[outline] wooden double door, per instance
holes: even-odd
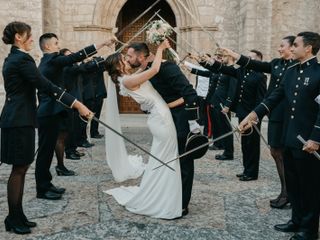
[[[170,23],[171,26],[176,26],[175,17],[170,7],[167,2],[163,0],[156,4],[148,13],[143,16],[137,21],[134,24],[130,25],[140,14],[155,2],[155,0],[128,0],[121,10],[118,16],[117,21],[118,32],[121,32],[122,29],[129,25],[129,26],[118,39],[126,43],[139,31],[143,27],[156,11],[160,10],[159,14],[163,18]],[[130,97],[122,96],[118,94],[119,113],[142,113],[138,104]],[[143,31],[130,42],[146,42],[146,31]],[[157,46],[148,45],[151,52],[155,52]],[[171,38],[176,39],[175,34]],[[160,19],[155,17],[154,20]],[[126,49],[122,52],[125,53]],[[171,45],[174,46],[174,44]]]

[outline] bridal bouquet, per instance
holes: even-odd
[[[169,36],[173,33],[172,27],[167,23],[161,20],[154,20],[150,25],[147,31],[146,30],[147,38],[147,42],[158,45],[163,41]],[[171,48],[169,48],[171,55],[170,57],[179,61],[179,57],[177,53]]]
[[[147,33],[147,41],[152,44],[156,44],[159,45],[166,37],[171,35],[173,31],[171,27],[168,23],[166,23],[161,20],[156,20],[152,22],[146,33]]]

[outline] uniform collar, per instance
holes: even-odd
[[[314,56],[308,59],[303,62],[300,63],[300,69],[304,69],[312,65],[313,65],[313,64],[318,62],[316,56]]]
[[[28,52],[14,45],[12,45],[11,50],[12,51],[19,51],[25,53],[29,54],[28,53]]]

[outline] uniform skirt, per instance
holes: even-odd
[[[32,163],[34,159],[35,149],[35,131],[34,127],[16,127],[12,128],[1,128],[1,157],[0,161],[7,164],[14,165],[28,165]]]
[[[269,121],[268,126],[268,141],[269,145],[273,148],[282,148],[283,146],[283,140],[282,142],[283,136],[283,122],[281,122]]]

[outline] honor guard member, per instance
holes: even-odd
[[[318,237],[320,206],[320,161],[312,154],[319,149],[320,135],[320,113],[319,109],[320,79],[320,65],[316,57],[320,47],[320,34],[312,32],[301,32],[297,36],[294,42],[292,50],[293,58],[300,62],[288,68],[279,87],[275,90],[243,120],[239,126],[240,129],[244,130],[251,127],[252,121],[257,121],[261,120],[263,116],[271,111],[285,98],[285,108],[289,110],[285,113],[283,138],[284,148],[284,162],[288,195],[292,208],[292,213],[291,220],[285,224],[274,225],[276,230],[284,232],[296,232],[290,239],[292,240],[311,240],[319,238]],[[307,141],[304,146],[296,137],[300,135]]]
[[[95,59],[83,64],[74,63],[70,65],[63,68],[63,75],[64,83],[68,93],[74,96],[81,101],[83,101],[83,81],[82,74],[89,72],[93,72],[100,71],[100,69],[104,69],[104,64],[105,60],[102,58],[98,58],[100,59]],[[76,150],[78,141],[81,135],[80,124],[84,123],[79,117],[79,115],[74,110],[68,110],[68,136],[66,140],[65,146],[65,150],[66,158],[75,160],[79,160],[81,156],[84,156],[84,154]],[[69,49],[62,49],[61,51],[64,55],[68,55],[72,53]],[[85,129],[85,123],[84,126]]]
[[[95,117],[99,119],[100,119],[101,112],[103,104],[104,99],[107,98],[107,92],[105,83],[104,74],[105,69],[104,64],[100,64],[106,62],[104,61],[106,60],[101,57],[93,57],[93,61],[95,61],[101,67],[92,73],[93,75],[93,81],[95,93],[94,100],[94,107],[92,111],[95,113]],[[90,135],[91,133],[91,138],[99,138],[97,139],[104,137],[102,136],[104,135],[99,133],[99,124],[96,120],[91,123]]]
[[[199,112],[200,118],[198,122],[199,124],[204,126],[203,134],[209,137],[210,139],[212,136],[212,129],[210,111],[210,107],[207,102],[208,91],[210,84],[211,80],[211,75],[213,75],[211,72],[201,66],[190,63],[191,62],[184,61],[183,63],[187,70],[196,75],[196,82],[195,87],[197,94],[199,97]]]
[[[215,61],[212,65],[204,63],[201,63],[210,70],[219,72],[233,77],[237,79],[233,83],[237,90],[235,102],[233,108],[240,122],[249,113],[253,110],[256,105],[263,99],[266,91],[266,77],[264,74],[247,69],[243,67],[235,68],[232,66],[224,66],[221,62]],[[240,181],[249,181],[258,179],[260,154],[260,136],[255,130],[250,134],[245,134],[241,136],[241,148],[243,156],[243,165],[244,169],[242,174],[236,174]],[[253,58],[262,60],[262,56],[261,52],[252,49],[249,54]],[[258,124],[258,128],[260,129],[260,124]]]
[[[36,181],[37,197],[51,200],[60,199],[65,190],[64,188],[57,188],[51,183],[52,177],[50,172],[50,168],[59,131],[59,124],[64,116],[65,108],[57,103],[49,97],[46,93],[39,91],[38,96],[39,105],[37,113],[38,122],[39,126],[38,130],[39,136],[39,144],[35,173]],[[53,33],[44,33],[39,40],[39,44],[41,49],[44,54],[38,67],[41,74],[53,83],[63,88],[63,68],[67,65],[78,62],[96,53],[98,49],[113,43],[113,40],[109,40],[98,45],[91,45],[75,53],[65,56],[61,55],[59,52],[60,48],[59,47],[58,37]]]
[[[271,74],[270,82],[267,89],[266,98],[277,88],[278,88],[288,67],[297,62],[292,59],[292,55],[291,48],[295,39],[295,36],[288,36],[283,38],[277,52],[280,52],[280,58],[276,58],[268,62],[261,62],[234,52],[228,49],[224,49],[227,53],[236,59],[238,59],[237,64],[246,68],[252,70]],[[270,152],[276,163],[276,165],[281,184],[281,192],[277,198],[270,200],[270,206],[274,208],[284,208],[288,202],[287,191],[286,189],[283,159],[283,142],[282,144],[281,139],[283,128],[284,108],[285,100],[281,100],[283,101],[275,107],[268,115],[268,143],[270,146]]]
[[[102,101],[99,108],[100,108],[100,112],[96,105],[97,91],[97,85],[98,81],[104,81],[103,77],[104,67],[104,59],[100,57],[96,57],[87,62],[84,62],[80,65],[84,65],[89,64],[100,66],[93,71],[82,72],[83,86],[83,102],[88,105],[90,109],[94,112],[96,117],[99,118],[100,116],[101,110],[100,106],[102,107]],[[88,148],[94,146],[94,144],[89,142],[87,138],[86,128],[88,124],[82,121],[80,123],[81,134],[80,132],[80,137],[78,140],[78,146]],[[103,136],[97,134],[98,128],[97,130],[98,125],[96,121],[92,121],[90,129],[90,136],[96,138],[100,138]],[[105,87],[103,84],[104,89],[101,89],[102,92],[106,93]],[[103,98],[99,100],[103,101]]]
[[[237,79],[229,75],[224,74],[216,70],[217,69],[209,68],[210,71],[215,74],[211,85],[209,89],[208,98],[208,102],[210,103],[213,122],[214,129],[216,132],[213,137],[214,138],[224,134],[232,130],[232,126],[231,126],[227,117],[231,120],[231,111],[229,111],[232,107],[236,92],[236,87]],[[217,154],[214,159],[221,160],[233,160],[234,150],[233,135],[231,135],[221,140],[221,144],[224,150],[223,154]],[[233,59],[227,55],[223,55],[221,51],[221,60],[223,64],[229,66],[233,65]],[[223,107],[225,111],[224,113],[222,107]]]

